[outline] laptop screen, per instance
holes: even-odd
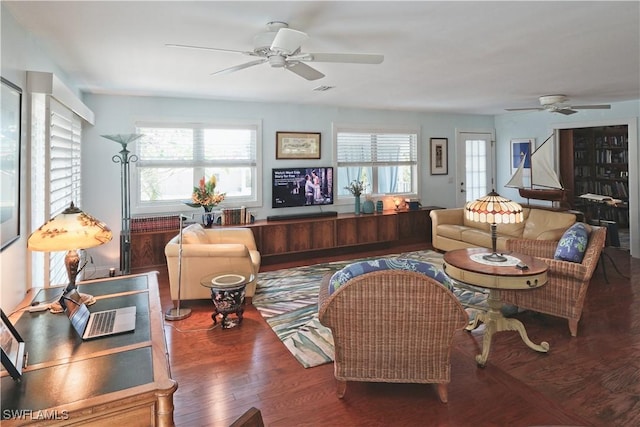
[[[63,308],[66,314],[70,320],[73,327],[81,338],[83,335],[89,320],[90,313],[88,309],[81,299],[80,294],[74,289],[63,294],[59,301]]]

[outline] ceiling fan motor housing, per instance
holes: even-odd
[[[568,99],[566,95],[544,95],[546,96],[541,96],[539,99],[541,105],[546,106],[550,105],[559,104],[566,102]]]

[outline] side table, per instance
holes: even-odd
[[[214,306],[214,311],[211,316],[214,324],[217,324],[217,316],[222,315],[221,325],[224,330],[238,325],[242,322],[244,310],[245,286],[254,279],[254,274],[247,277],[236,274],[214,274],[205,276],[201,280],[201,285],[205,287],[210,288],[211,296]],[[227,319],[228,314],[236,313],[236,320]]]
[[[518,331],[525,344],[532,349],[541,352],[547,352],[550,348],[547,342],[536,344],[529,339],[524,326],[518,319],[506,318],[501,313],[502,302],[500,296],[500,289],[519,289],[523,291],[545,285],[547,281],[547,272],[548,266],[542,261],[530,256],[513,252],[507,255],[507,261],[503,263],[482,261],[482,255],[492,252],[484,248],[471,248],[448,251],[444,256],[444,269],[446,274],[454,280],[484,288],[489,289],[488,304],[489,310],[485,313],[480,311],[468,329],[474,329],[480,321],[485,324],[485,330],[481,354],[476,356],[476,361],[481,368],[485,366],[489,355],[492,337],[496,332],[505,331]],[[527,268],[521,269],[516,266],[519,262],[525,264]]]

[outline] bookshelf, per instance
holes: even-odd
[[[621,227],[628,227],[629,220],[628,205],[629,192],[628,179],[629,162],[628,139],[628,130],[626,125],[620,125],[560,130],[560,172],[563,183],[570,193],[569,198],[572,209],[583,211],[588,219],[602,219],[615,222]],[[596,209],[595,205],[578,196],[586,193],[590,193],[619,199],[623,202],[614,206],[607,204]],[[594,218],[599,211],[600,218]]]

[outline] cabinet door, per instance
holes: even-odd
[[[356,218],[347,218],[345,219],[340,219],[336,221],[336,237],[338,246],[342,246],[355,245],[358,241],[358,232],[357,227]]]
[[[424,209],[420,209],[422,210],[401,212],[398,214],[399,232],[399,237],[401,240],[422,241],[431,241],[431,224],[429,216],[430,210]]]
[[[288,225],[288,243],[286,252],[296,252],[308,250],[312,248],[312,229],[313,223],[309,222],[304,222],[302,223],[292,223]]]
[[[379,241],[378,234],[378,230],[377,228],[378,222],[376,217],[372,215],[366,216],[360,216],[357,220],[357,232],[358,236],[357,242],[360,244],[373,243]]]
[[[378,241],[392,241],[398,239],[398,215],[384,215],[380,216],[377,216],[377,221]]]
[[[262,238],[263,255],[274,255],[288,252],[288,226],[284,224],[280,224],[278,225],[269,225],[268,230],[263,230],[265,232]]]
[[[335,246],[335,227],[336,221],[332,220],[325,221],[316,222],[312,224],[312,235],[313,249],[320,249],[331,248]]]

